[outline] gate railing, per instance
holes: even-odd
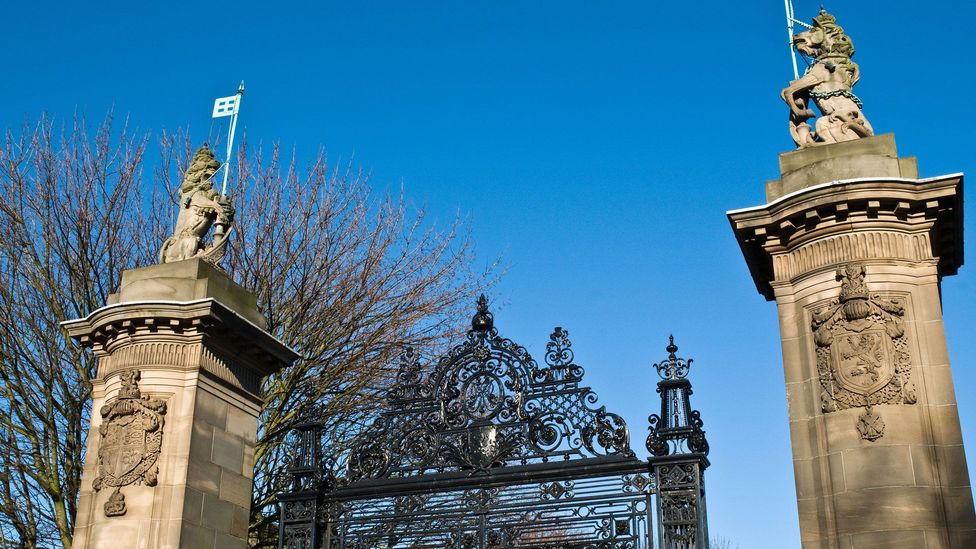
[[[667,359],[655,365],[660,377],[661,414],[651,414],[646,446],[652,457],[642,461],[631,451],[628,427],[620,416],[606,410],[590,387],[582,386],[583,368],[575,363],[568,331],[557,327],[547,343],[544,366],[535,362],[525,348],[499,335],[483,295],[465,341],[427,368],[410,348],[402,356],[399,372],[376,419],[349,443],[320,455],[320,427],[313,421],[297,426],[287,488],[279,495],[279,545],[280,549],[451,547],[480,549],[510,547],[561,548],[708,549],[703,472],[708,466],[708,448],[699,414],[690,407],[691,385],[687,377],[692,361],[679,359],[672,337]]]

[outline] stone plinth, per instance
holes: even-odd
[[[254,296],[233,282],[227,274],[198,259],[125,271],[118,294],[114,294],[107,305],[87,317],[63,323],[68,335],[92,349],[98,358],[97,373],[93,381],[93,411],[73,542],[75,548],[127,547],[140,548],[246,548],[257,421],[262,404],[259,395],[261,379],[294,361],[295,353],[264,330],[266,323],[256,309]],[[159,429],[142,432],[152,411],[144,412],[147,403],[162,411]],[[113,499],[116,486],[124,499],[124,513]]]
[[[766,182],[766,198],[769,203],[781,197],[809,186],[830,181],[863,178],[890,177],[912,179],[918,179],[917,160],[913,157],[899,158],[893,134],[885,134],[837,144],[803,148],[781,154],[779,158],[781,178]]]
[[[898,159],[890,135],[781,154],[782,179],[767,184],[768,205],[733,211],[728,215],[759,292],[778,306],[802,542],[803,548],[976,548],[976,522],[943,326],[940,289],[941,277],[954,274],[962,263],[962,174],[922,179],[914,178],[914,159]]]

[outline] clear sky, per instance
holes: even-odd
[[[425,2],[235,2],[7,3],[0,18],[0,123],[15,127],[45,111],[64,119],[79,109],[98,121],[112,105],[136,127],[154,132],[188,126],[201,143],[209,130],[213,98],[233,94],[242,77],[248,83],[241,122],[252,141],[280,142],[307,162],[321,144],[333,160],[354,159],[369,170],[380,189],[404,187],[411,198],[447,223],[458,210],[471,217],[478,252],[485,263],[503,252],[510,269],[495,293],[497,326],[540,358],[548,335],[555,324],[569,328],[577,358],[603,402],[629,420],[635,449],[642,455],[647,415],[658,407],[652,363],[664,358],[668,333],[674,333],[682,356],[695,357],[693,403],[702,413],[712,450],[707,478],[710,530],[746,549],[799,547],[785,396],[775,307],[756,292],[725,216],[727,210],[764,203],[763,181],[777,177],[777,154],[793,148],[779,91],[792,78],[781,1],[719,2]],[[976,14],[973,2],[829,2],[828,6],[855,41],[863,78],[856,89],[877,132],[894,132],[902,155],[917,155],[922,176],[973,170],[971,26]],[[943,283],[944,313],[967,449],[976,465],[976,399],[974,385],[976,274],[969,265]],[[816,14],[819,2],[796,0],[796,16],[807,21]],[[974,258],[976,217],[968,215],[965,254]]]

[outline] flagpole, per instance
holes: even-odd
[[[223,166],[224,170],[222,187],[221,191],[221,195],[226,197],[226,191],[231,159],[233,143],[236,129],[236,125],[244,91],[244,83],[242,80],[237,93],[238,97],[236,107],[230,123],[229,135],[227,147],[226,160]]]
[[[793,45],[794,29],[794,20],[795,22],[792,0],[784,0],[785,7],[786,11],[787,27],[789,38],[789,45],[791,56],[794,75],[794,80],[799,79],[798,69],[795,50]]]

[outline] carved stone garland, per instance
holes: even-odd
[[[105,516],[123,516],[126,512],[124,496],[121,492],[121,487],[140,483],[150,486],[156,486],[158,470],[157,462],[160,451],[166,405],[164,401],[142,396],[138,386],[140,375],[139,370],[129,370],[121,374],[122,386],[116,399],[101,408],[102,423],[99,429],[101,440],[98,452],[99,475],[94,479],[93,487],[96,492],[104,487],[116,487],[104,506]]]
[[[899,301],[868,293],[865,281],[865,267],[859,263],[851,263],[838,271],[837,279],[841,281],[840,296],[827,307],[813,313],[812,326],[816,348],[817,365],[822,388],[821,407],[824,414],[851,408],[865,408],[855,425],[862,438],[869,441],[880,439],[884,435],[885,423],[872,407],[883,404],[915,404],[917,400],[912,374],[911,359],[904,324],[904,307]]]

